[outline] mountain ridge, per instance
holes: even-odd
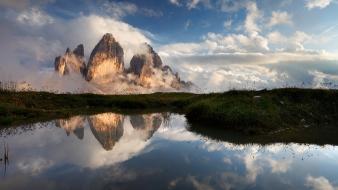
[[[174,73],[172,69],[168,65],[164,65],[161,58],[153,48],[149,44],[145,43],[143,44],[144,52],[135,54],[131,59],[129,68],[125,68],[124,59],[124,50],[120,44],[111,33],[106,33],[95,46],[90,55],[88,62],[86,63],[84,59],[84,47],[81,43],[72,52],[68,47],[64,55],[56,57],[54,62],[55,70],[60,76],[71,75],[75,73],[82,75],[83,79],[92,84],[97,88],[102,89],[106,89],[113,85],[123,86],[123,88],[113,88],[117,89],[135,92],[141,91],[145,89],[176,90],[181,90],[188,89],[192,86],[192,82],[186,82],[181,80],[178,73]],[[93,90],[86,90],[90,92]]]

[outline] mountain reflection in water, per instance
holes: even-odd
[[[338,189],[338,147],[329,145],[323,146],[292,143],[286,144],[280,143],[264,144],[242,144],[213,139],[188,130],[184,116],[166,113],[158,113],[138,115],[123,115],[112,113],[104,113],[88,116],[78,116],[55,121],[1,130],[0,141],[4,141],[9,145],[10,164],[6,166],[6,176],[0,176],[0,189],[156,189],[272,189],[326,189]],[[5,168],[0,164],[0,171]]]
[[[84,125],[87,120],[91,130],[91,131],[94,136],[106,151],[112,150],[116,142],[118,142],[123,135],[124,129],[125,116],[120,114],[110,113],[105,113],[101,114],[98,114],[86,117],[84,116],[75,116],[68,119],[60,119],[55,122],[55,126],[62,128],[66,131],[67,137],[72,133],[81,140],[84,136]],[[164,119],[168,115],[165,113],[154,113],[156,114],[138,115],[131,115],[129,118],[132,128],[138,133],[138,137],[144,141],[149,140],[152,136],[161,125]]]

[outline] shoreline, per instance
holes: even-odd
[[[311,136],[323,137],[331,134],[324,131],[326,128],[331,131],[338,130],[338,90],[299,89],[295,88],[254,91],[231,91],[223,93],[200,94],[182,93],[162,93],[131,95],[106,95],[84,94],[56,94],[45,92],[18,92],[0,91],[0,128],[62,118],[67,118],[72,116],[108,112],[114,112],[123,114],[138,113],[168,112],[184,114],[192,128],[197,131],[202,131],[207,128],[214,128],[220,131],[234,130],[248,136],[265,136],[269,138],[275,136],[278,140],[278,134],[284,134],[282,140],[290,138],[295,139],[298,135],[289,134],[284,131],[303,131],[293,133],[301,133],[309,129],[322,132],[311,133]],[[332,132],[332,135],[337,133]]]

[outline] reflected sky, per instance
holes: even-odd
[[[89,116],[76,116],[71,118],[20,127],[13,131],[5,130],[1,131],[0,143],[6,142],[9,146],[9,164],[4,174],[4,164],[0,161],[0,189],[140,189],[204,189],[338,189],[338,146],[325,146],[277,143],[268,145],[252,144],[234,144],[229,142],[217,141],[187,130],[188,126],[183,115],[164,113],[158,113],[142,115],[122,115],[111,113],[105,113]],[[0,147],[0,159],[4,151]]]

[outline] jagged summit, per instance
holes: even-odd
[[[68,48],[63,56],[60,56],[55,59],[55,70],[62,75],[69,74],[73,72],[77,72],[83,74],[84,78],[92,84],[95,84],[96,88],[100,89],[103,93],[110,89],[108,93],[112,91],[111,86],[119,87],[113,89],[114,93],[120,93],[116,91],[131,91],[136,93],[142,89],[173,90],[179,90],[187,87],[191,84],[180,80],[178,73],[174,73],[170,66],[164,65],[160,57],[150,45],[145,42],[140,50],[141,53],[135,54],[130,61],[130,68],[126,69],[124,67],[124,50],[111,33],[106,33],[100,40],[91,53],[88,62],[87,67],[84,60],[84,48],[82,44],[79,45],[72,51]]]
[[[72,51],[68,48],[67,48],[65,53],[63,56],[59,56],[55,58],[54,66],[56,71],[61,75],[66,75],[72,73],[72,72],[84,74],[85,72],[86,67],[84,57],[84,48],[82,44],[80,44]]]
[[[124,72],[124,62],[123,58],[124,54],[123,48],[120,45],[115,39],[111,33],[106,33],[102,38],[93,50],[90,56],[87,68],[86,78],[88,81],[98,79],[106,76]]]
[[[83,44],[81,44],[77,46],[73,51],[73,53],[77,56],[85,57],[84,56],[84,48]]]
[[[153,49],[149,44],[145,43],[144,46],[146,49],[146,53],[142,54],[137,54],[133,56],[130,63],[130,67],[129,72],[133,73],[139,76],[140,76],[143,68],[146,68],[143,66],[148,66],[156,68],[161,68],[163,64],[161,59],[159,56]]]

